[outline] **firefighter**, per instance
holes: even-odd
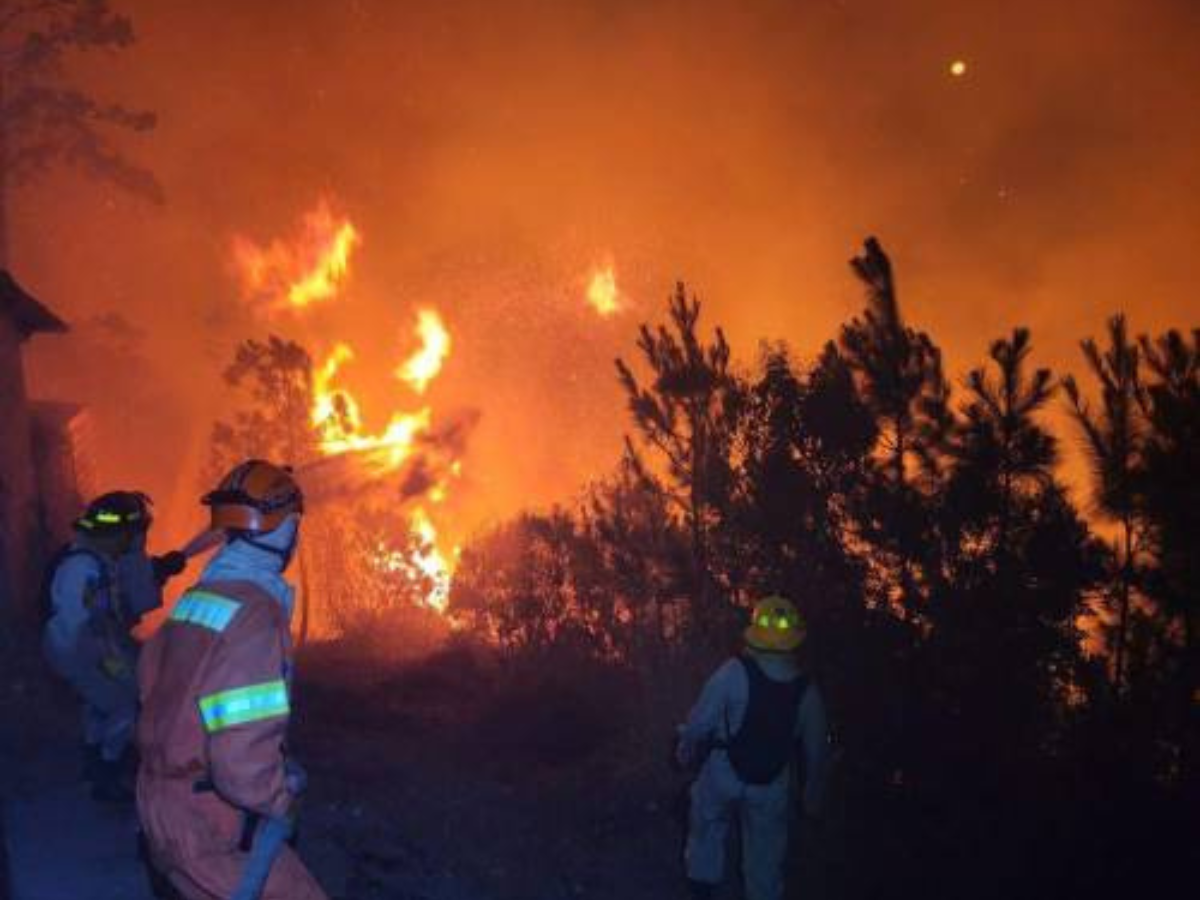
[[[803,673],[795,654],[805,637],[805,623],[793,603],[781,597],[769,597],[755,604],[751,623],[744,632],[745,652],[727,661],[710,677],[681,731],[676,753],[679,763],[699,772],[692,786],[685,859],[687,875],[693,898],[712,898],[725,874],[725,851],[731,827],[740,827],[746,900],[781,900],[793,788],[799,792],[804,813],[812,818],[818,814],[829,746],[825,713],[819,689]]]
[[[70,684],[81,700],[83,711],[84,776],[92,785],[93,798],[103,801],[132,801],[128,777],[132,768],[129,753],[137,711],[136,665],[138,648],[131,632],[143,615],[162,605],[162,584],[185,567],[186,559],[178,551],[150,559],[146,554],[146,537],[152,522],[150,498],[140,492],[120,491],[98,496],[73,524],[75,539],[57,553],[48,566],[43,585],[43,651],[52,668]]]
[[[327,897],[292,850],[279,838],[288,836],[303,778],[287,756],[285,741],[291,706],[291,644],[289,626],[294,590],[283,576],[297,547],[303,497],[289,470],[257,459],[235,467],[202,502],[210,507],[212,529],[225,533],[225,543],[205,569],[198,584],[184,594],[159,632],[148,642],[138,671],[143,711],[137,730],[142,759],[137,788],[138,808],[151,865],[187,900],[228,900],[232,897],[260,897],[264,900],[320,900]],[[252,883],[256,871],[266,884]]]

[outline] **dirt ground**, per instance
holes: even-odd
[[[308,651],[300,660],[294,750],[310,771],[312,789],[306,802],[303,849],[313,869],[336,895],[357,900],[376,898],[524,900],[683,898],[680,853],[682,833],[674,816],[683,781],[666,766],[667,722],[661,741],[632,733],[626,714],[634,686],[621,677],[528,677],[505,671],[465,649],[445,651],[423,660],[380,667],[336,646]],[[664,751],[648,761],[644,751],[649,743]]]
[[[682,876],[680,798],[687,784],[667,763],[670,734],[687,704],[670,702],[671,713],[647,717],[644,688],[629,675],[603,669],[563,671],[552,662],[523,669],[501,664],[493,655],[453,646],[416,660],[366,659],[351,645],[313,646],[300,654],[291,750],[309,770],[310,786],[300,821],[300,853],[334,900],[682,900],[686,897]],[[0,748],[7,779],[19,778],[23,765],[48,747],[76,747],[77,714],[69,691],[24,665],[19,677],[6,677],[0,704],[6,722],[21,722],[19,729],[6,729]],[[680,681],[689,694],[695,687],[690,676]],[[731,885],[721,900],[740,896]]]

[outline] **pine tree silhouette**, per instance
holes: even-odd
[[[1136,562],[1140,536],[1135,508],[1134,483],[1141,450],[1141,430],[1138,414],[1143,389],[1139,376],[1139,349],[1128,337],[1124,315],[1117,315],[1109,320],[1109,346],[1105,351],[1090,337],[1080,344],[1092,373],[1101,384],[1101,409],[1095,413],[1087,403],[1075,379],[1069,375],[1063,382],[1075,417],[1085,435],[1097,487],[1096,502],[1099,511],[1119,523],[1120,535],[1113,554],[1117,562],[1116,585],[1117,622],[1115,627],[1113,684],[1118,695],[1124,688],[1127,664],[1127,644],[1132,593],[1136,575]]]

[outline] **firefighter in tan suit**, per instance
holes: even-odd
[[[774,595],[758,602],[745,633],[746,652],[722,665],[708,681],[680,733],[677,755],[684,766],[700,767],[692,788],[689,827],[685,858],[690,890],[695,900],[712,900],[725,875],[727,839],[731,828],[739,828],[742,842],[742,870],[746,900],[783,900],[784,864],[788,842],[790,797],[796,788],[806,815],[818,815],[828,761],[828,731],[821,693],[802,671],[795,654],[806,635],[805,622],[792,602]],[[802,767],[792,764],[798,755]]]
[[[138,781],[138,807],[151,864],[186,900],[219,900],[247,896],[270,900],[322,900],[327,896],[288,846],[270,850],[265,887],[247,888],[248,873],[277,824],[288,828],[302,780],[286,756],[285,741],[290,711],[290,615],[294,591],[282,576],[295,550],[303,498],[289,471],[255,459],[236,467],[204,501],[212,510],[212,527],[227,534],[227,542],[206,568],[199,583],[181,597],[167,622],[145,647],[138,673],[143,710],[137,731],[142,760]]]

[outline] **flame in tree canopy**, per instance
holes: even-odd
[[[296,235],[290,240],[276,239],[264,246],[242,236],[235,237],[232,248],[234,268],[244,297],[258,303],[265,303],[270,310],[289,309],[302,310],[310,305],[336,297],[349,271],[351,254],[361,241],[360,233],[349,219],[335,214],[328,201],[323,200],[304,216]]]
[[[397,377],[408,384],[419,394],[424,393],[428,385],[439,373],[451,347],[450,335],[436,311],[429,309],[419,310],[416,332],[422,343],[421,349],[408,358],[396,371]]]
[[[320,452],[327,457],[355,454],[359,465],[366,468],[375,479],[401,472],[417,458],[421,440],[429,435],[434,416],[428,404],[414,411],[394,411],[384,429],[374,432],[366,428],[358,400],[349,389],[334,384],[343,367],[354,359],[353,347],[344,342],[337,342],[314,372],[311,422],[317,435]],[[425,507],[417,506],[409,516],[409,530],[417,548],[408,554],[388,553],[375,561],[383,571],[416,575],[431,585],[424,598],[426,605],[443,612],[447,606],[452,568],[450,561],[439,548],[437,531]],[[396,373],[421,394],[440,370],[450,346],[449,335],[436,311],[420,310],[417,329],[423,345],[398,368]],[[423,492],[432,504],[443,501],[447,492],[447,479],[443,477]],[[448,474],[458,472],[457,462]]]
[[[380,431],[368,428],[359,398],[338,380],[357,355],[347,340],[336,340],[321,354],[312,376],[313,395],[309,418],[321,459],[317,465],[333,464],[340,473],[354,472],[352,481],[400,486],[401,499],[418,504],[407,513],[411,549],[403,553],[391,552],[363,561],[382,572],[402,574],[427,585],[423,603],[442,612],[446,608],[452,571],[451,559],[439,549],[437,530],[427,508],[446,499],[450,480],[462,470],[459,460],[441,461],[440,467],[431,467],[426,451],[437,441],[431,430],[435,415],[428,402],[415,409],[394,409]],[[291,239],[276,239],[263,246],[241,237],[233,240],[233,262],[243,296],[272,312],[288,310],[299,314],[318,302],[340,299],[349,274],[352,253],[361,241],[360,232],[347,217],[336,215],[328,201],[323,200],[305,215]],[[419,344],[394,370],[396,377],[418,395],[424,395],[450,355],[451,337],[439,313],[424,307],[417,312],[415,331]]]
[[[310,417],[318,438],[319,448],[324,455],[334,455],[351,452],[363,454],[378,474],[383,475],[396,470],[413,454],[418,436],[430,428],[432,410],[427,406],[415,412],[394,412],[387,426],[381,432],[371,433],[365,429],[359,403],[348,389],[334,387],[333,383],[342,367],[354,358],[354,350],[347,343],[337,343],[314,374],[313,404]]]

